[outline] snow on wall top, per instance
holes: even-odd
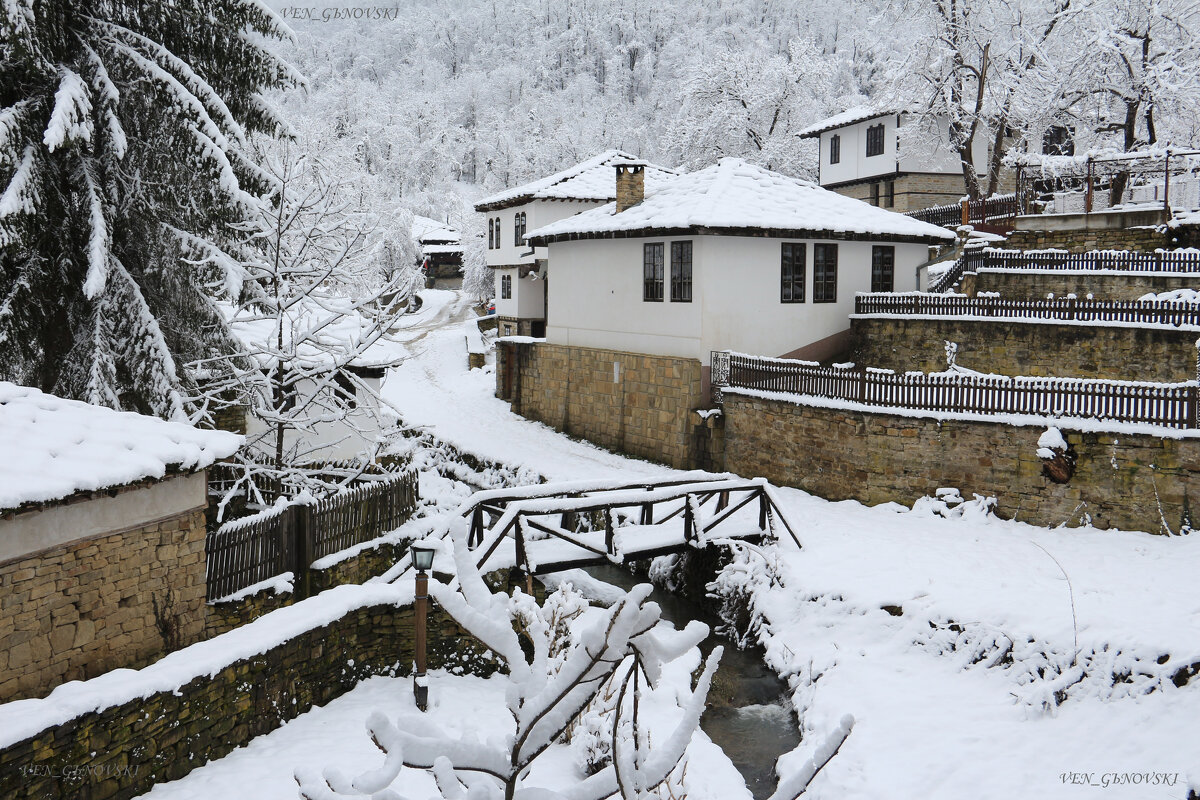
[[[484,198],[475,205],[476,211],[486,211],[526,202],[535,199],[587,200],[595,201],[615,200],[616,194],[614,166],[620,163],[645,164],[646,191],[649,192],[662,182],[678,175],[676,171],[646,162],[628,153],[618,150],[608,150],[560,172]]]
[[[888,115],[894,112],[869,106],[858,106],[812,124],[799,131],[796,135],[801,138],[811,138],[819,135],[824,132],[874,118]]]
[[[184,423],[167,421],[130,412],[121,412],[43,393],[37,389],[0,381],[0,510],[17,508],[25,504],[57,500],[81,491],[91,491],[165,476],[169,468],[192,470],[206,468],[216,460],[232,455],[242,443],[242,437],[228,432],[200,430]]]
[[[950,240],[955,236],[948,230],[826,190],[813,183],[785,176],[735,158],[723,158],[716,165],[667,181],[641,203],[618,214],[613,203],[546,225],[527,234],[530,244],[540,244],[559,236],[601,234],[623,231],[678,230],[699,227],[740,229],[752,228],[788,231],[823,231]]]

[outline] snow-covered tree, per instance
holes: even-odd
[[[444,800],[601,800],[619,793],[626,800],[645,800],[671,776],[697,728],[721,648],[711,653],[692,693],[683,702],[682,717],[670,735],[649,746],[646,722],[638,717],[639,684],[657,687],[665,665],[697,645],[707,635],[707,626],[695,621],[679,632],[660,626],[660,608],[648,600],[650,585],[639,585],[581,629],[564,649],[554,613],[518,590],[512,597],[492,593],[479,575],[461,529],[454,538],[459,589],[434,582],[430,594],[454,619],[499,656],[508,669],[505,698],[513,722],[509,735],[501,739],[454,738],[441,734],[425,718],[392,721],[377,712],[368,719],[368,731],[385,755],[383,766],[351,779],[335,769],[297,774],[303,798],[319,800],[364,796],[399,798],[389,789],[403,767],[431,770]],[[610,678],[618,685],[611,763],[564,792],[528,785],[528,774],[535,761],[557,742]]]
[[[227,224],[244,218],[271,180],[257,166],[248,144],[255,133],[274,135],[284,124],[263,93],[301,79],[293,69],[261,44],[267,38],[287,38],[291,32],[266,5],[255,0],[182,0],[170,3],[125,2],[121,0],[8,0],[0,5],[0,352],[0,377],[104,405],[179,418],[184,412],[181,394],[188,379],[176,364],[222,352],[230,346],[227,329],[199,289],[204,280],[223,280],[216,259],[197,266],[180,260],[184,247],[222,250],[235,240]]]
[[[313,477],[332,436],[349,437],[360,434],[363,461],[373,460],[382,414],[379,397],[355,368],[381,361],[370,354],[408,303],[415,271],[411,266],[395,272],[377,263],[378,249],[370,247],[373,217],[355,212],[341,182],[328,176],[318,159],[298,152],[286,141],[260,159],[275,188],[258,202],[256,218],[234,226],[242,232],[246,261],[224,265],[230,280],[221,288],[227,298],[219,305],[239,343],[232,353],[188,363],[200,387],[192,401],[201,415],[232,405],[243,407],[258,424],[249,424],[246,445],[239,454],[243,483],[291,491],[320,488]]]

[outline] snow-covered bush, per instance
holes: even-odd
[[[508,668],[506,702],[513,719],[511,732],[502,739],[450,738],[419,717],[391,721],[379,712],[368,718],[368,730],[385,756],[383,766],[350,779],[335,769],[296,775],[304,799],[329,800],[367,795],[394,800],[400,796],[388,789],[404,767],[431,770],[444,800],[601,800],[618,793],[627,800],[648,798],[671,777],[698,725],[711,680],[722,651],[719,647],[709,656],[693,692],[684,698],[682,718],[669,736],[650,747],[645,721],[639,726],[637,709],[643,682],[651,688],[658,686],[664,665],[694,648],[709,633],[706,625],[694,621],[678,632],[660,624],[660,608],[649,600],[650,585],[638,585],[589,624],[581,625],[566,647],[555,644],[555,627],[576,609],[575,595],[568,590],[543,607],[518,589],[512,597],[493,593],[483,581],[466,546],[465,524],[452,531],[459,586],[455,588],[434,581],[429,593],[455,620],[499,656]],[[616,689],[614,731],[611,741],[611,763],[572,787],[569,793],[525,785],[533,762],[563,737],[566,730],[611,679]]]

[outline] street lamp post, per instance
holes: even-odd
[[[417,570],[415,592],[415,657],[416,667],[414,677],[414,695],[417,708],[423,712],[428,708],[428,684],[426,674],[427,626],[428,604],[428,572],[432,566],[435,550],[431,547],[413,544],[410,549],[413,567]]]

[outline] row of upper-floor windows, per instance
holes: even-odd
[[[488,225],[488,249],[498,249],[502,247],[501,229],[501,217],[489,218]],[[524,239],[527,232],[527,212],[520,212],[514,215],[514,230],[513,245],[519,247],[525,244]]]
[[[781,286],[780,300],[784,303],[802,303],[806,301],[807,267],[807,243],[782,243],[780,268]],[[838,247],[837,243],[813,243],[812,303],[830,303],[837,301]],[[692,241],[671,242],[669,284],[671,302],[691,302],[693,282],[692,271]],[[643,301],[648,302],[663,302],[667,280],[665,243],[645,243],[643,250]],[[871,292],[890,292],[894,290],[895,247],[872,246],[871,275]]]
[[[866,143],[866,158],[884,154],[885,130],[885,125],[881,123],[867,128]],[[839,134],[833,134],[829,140],[829,164],[840,164],[841,156],[841,138]]]

